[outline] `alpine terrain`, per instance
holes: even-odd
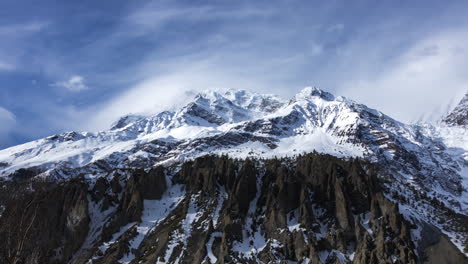
[[[307,87],[288,100],[271,95],[258,94],[242,90],[208,91],[200,93],[181,108],[152,115],[128,115],[117,120],[109,130],[95,133],[70,132],[49,137],[0,151],[0,263],[309,263],[468,263],[468,93],[458,106],[437,125],[402,123],[376,110],[343,97],[337,97],[321,89]]]

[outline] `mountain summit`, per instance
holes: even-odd
[[[315,87],[307,87],[303,89],[293,97],[297,100],[312,97],[319,97],[322,99],[329,101],[331,101],[335,99],[334,95],[319,88]]]

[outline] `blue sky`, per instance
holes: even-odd
[[[289,97],[305,86],[314,85],[374,107],[402,121],[411,122],[421,119],[433,119],[445,111],[468,90],[468,3],[464,1],[188,1],[54,1],[49,0],[35,1],[1,0],[0,5],[0,149],[64,131],[77,130],[95,131],[104,129],[118,117],[127,113],[156,112],[178,103],[187,91],[224,88],[237,88],[278,94]]]

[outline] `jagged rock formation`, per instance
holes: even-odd
[[[465,94],[465,95],[456,107],[445,117],[444,117],[442,121],[447,124],[453,126],[467,126],[468,124],[468,93]]]
[[[4,263],[9,263],[14,255],[18,263],[118,263],[277,263],[288,261],[307,263],[438,263],[442,253],[445,263],[460,263],[468,260],[446,238],[437,233],[420,231],[420,234],[432,234],[432,240],[425,238],[427,245],[418,242],[414,232],[422,226],[407,221],[400,213],[399,205],[386,197],[381,179],[381,168],[359,159],[341,159],[328,155],[312,153],[294,158],[261,160],[255,159],[237,160],[226,157],[204,156],[177,166],[164,167],[160,166],[141,169],[117,169],[95,178],[80,177],[57,184],[27,180],[16,184],[5,182],[5,188],[15,188],[18,193],[23,185],[22,195],[8,195],[2,198],[5,208],[0,219],[0,236],[12,238],[0,240],[0,256]],[[8,249],[16,249],[23,244],[17,255],[8,254]],[[431,225],[424,223],[430,230]]]

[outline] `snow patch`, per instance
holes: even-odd
[[[144,209],[142,215],[142,221],[137,227],[137,236],[133,238],[130,242],[130,249],[134,249],[138,248],[146,235],[167,217],[172,210],[176,208],[179,203],[183,200],[185,194],[184,185],[173,185],[165,192],[161,200],[144,200]],[[131,252],[125,256],[119,261],[122,263],[128,263],[136,257]]]

